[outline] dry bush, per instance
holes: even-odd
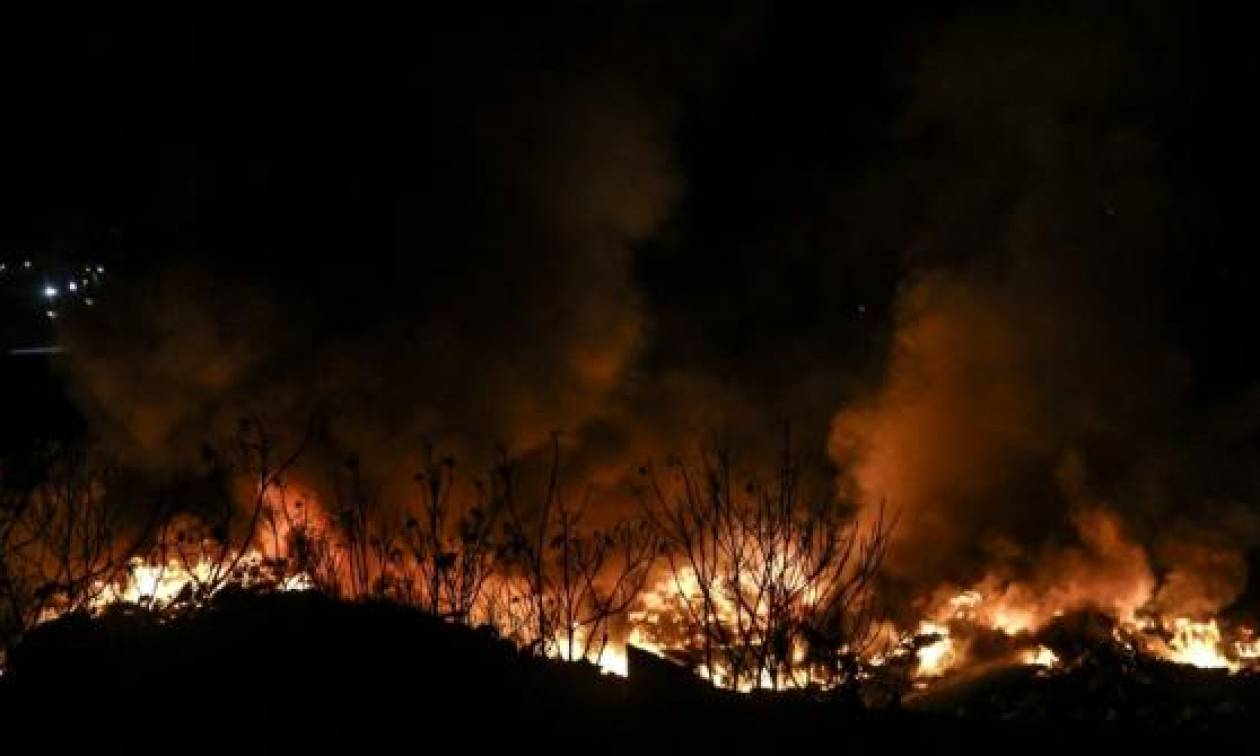
[[[10,464],[0,469],[0,648],[16,642],[27,629],[50,616],[80,610],[95,600],[126,568],[128,559],[139,549],[143,534],[128,537],[123,526],[126,514],[116,499],[104,496],[111,472],[93,461],[83,449],[57,445],[36,457],[37,475],[23,477]]]
[[[602,529],[588,527],[585,521],[591,504],[588,492],[576,505],[567,500],[561,477],[560,441],[553,436],[547,483],[540,494],[528,501],[516,490],[511,462],[503,456],[496,476],[507,516],[505,552],[509,578],[502,582],[492,612],[510,634],[548,656],[599,663],[608,649],[612,627],[625,616],[641,592],[659,552],[658,533],[644,520],[624,519]]]
[[[894,524],[881,509],[871,522],[859,523],[850,510],[827,498],[809,498],[803,484],[801,465],[787,445],[771,481],[742,480],[729,451],[703,450],[697,460],[671,459],[663,475],[648,467],[645,510],[666,544],[665,557],[676,591],[670,598],[674,637],[656,639],[666,645],[680,644],[688,648],[701,671],[719,684],[735,688],[834,686],[856,681],[859,661],[877,639],[874,583]]]

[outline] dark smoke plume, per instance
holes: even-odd
[[[100,443],[129,464],[157,473],[197,464],[199,447],[256,413],[293,438],[319,415],[322,451],[331,460],[353,453],[387,492],[410,481],[422,441],[432,438],[475,470],[498,442],[520,455],[543,454],[558,430],[573,479],[605,484],[614,502],[626,476],[649,458],[690,451],[715,428],[757,460],[774,452],[790,423],[796,447],[831,459],[836,498],[901,511],[889,578],[915,595],[994,576],[1035,588],[1087,570],[1107,579],[1067,604],[1127,600],[1130,590],[1190,613],[1228,605],[1243,591],[1256,525],[1254,370],[1223,370],[1247,344],[1232,318],[1214,318],[1219,344],[1192,333],[1204,295],[1184,260],[1222,256],[1195,235],[1209,220],[1184,169],[1205,141],[1179,101],[1198,81],[1180,28],[1192,13],[1148,4],[1066,3],[1052,14],[1021,3],[1006,10],[931,11],[921,28],[892,11],[822,17],[789,9],[731,13],[722,19],[631,4],[608,16],[572,11],[498,20],[465,19],[391,37],[339,29],[334,48],[362,51],[308,69],[267,57],[274,42],[293,60],[330,60],[322,36],[300,30],[219,47],[208,33],[203,66],[229,78],[221,90],[198,92],[193,129],[158,161],[177,164],[176,181],[161,173],[148,258],[120,268],[97,319],[66,323],[67,375]],[[1239,373],[1233,385],[1205,390],[1222,373]]]

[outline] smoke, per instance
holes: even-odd
[[[1104,18],[1088,30],[1075,27],[1081,47],[1062,47],[1063,29],[1020,23],[1019,17],[947,30],[925,50],[906,127],[966,161],[955,162],[912,252],[937,258],[917,264],[897,295],[892,339],[882,381],[867,397],[841,410],[834,418],[829,450],[841,469],[840,489],[869,508],[884,504],[902,514],[889,559],[890,575],[921,596],[939,584],[979,585],[1043,617],[1088,606],[1123,614],[1145,606],[1200,616],[1230,605],[1246,586],[1244,552],[1254,544],[1253,514],[1237,500],[1218,500],[1248,491],[1250,475],[1240,456],[1228,471],[1219,464],[1223,438],[1192,397],[1189,358],[1169,336],[1169,197],[1160,142],[1135,104],[1145,101],[1132,76],[1140,59],[1125,28]]]
[[[560,432],[573,451],[628,414],[623,397],[645,343],[648,317],[633,278],[632,251],[660,227],[684,191],[671,145],[677,98],[701,72],[677,67],[671,47],[685,29],[627,31],[606,19],[574,19],[561,30],[533,20],[537,38],[516,39],[517,29],[447,28],[397,76],[399,99],[426,97],[409,136],[367,125],[326,133],[226,130],[200,148],[214,165],[195,165],[190,216],[169,261],[118,273],[109,297],[93,316],[65,326],[69,381],[100,442],[130,465],[155,470],[195,467],[203,442],[221,442],[245,415],[264,419],[284,443],[293,444],[316,415],[327,454],[355,454],[378,481],[410,480],[422,442],[430,438],[476,468],[499,443],[518,455],[545,448],[552,432]]]
[[[552,432],[560,432],[570,479],[603,485],[608,509],[645,459],[690,450],[715,427],[754,460],[770,458],[790,420],[797,448],[831,455],[837,498],[900,511],[888,576],[913,595],[989,579],[1057,606],[1158,604],[1193,614],[1228,605],[1246,585],[1246,550],[1257,542],[1250,440],[1257,426],[1254,402],[1196,396],[1198,362],[1177,325],[1187,315],[1177,279],[1187,227],[1163,118],[1178,59],[1175,16],[1156,8],[1070,4],[1050,15],[1027,7],[953,14],[926,33],[890,10],[861,22],[742,11],[716,22],[698,13],[562,13],[435,27],[413,40],[357,41],[365,61],[343,60],[319,46],[317,76],[285,79],[289,64],[271,66],[257,100],[297,103],[263,125],[212,97],[197,113],[215,127],[182,136],[195,147],[174,154],[178,181],[163,181],[149,259],[118,270],[91,319],[64,318],[65,373],[99,443],[128,464],[158,473],[198,466],[203,442],[221,442],[245,415],[263,418],[291,446],[318,416],[312,471],[355,455],[384,499],[403,500],[426,438],[477,472],[498,442],[522,456],[544,457]],[[248,83],[255,58],[212,60]],[[343,108],[335,129],[291,115]],[[384,112],[358,100],[360,89],[382,95]]]

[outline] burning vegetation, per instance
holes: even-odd
[[[991,576],[965,589],[944,585],[913,603],[918,614],[902,620],[882,597],[884,559],[895,539],[900,513],[883,507],[866,514],[811,495],[799,459],[787,450],[767,482],[745,474],[731,454],[719,450],[640,469],[639,507],[632,513],[594,525],[589,497],[571,501],[557,438],[537,491],[526,490],[518,464],[504,454],[484,478],[462,481],[454,460],[427,448],[410,506],[394,507],[371,497],[354,458],[339,463],[331,502],[302,481],[310,436],[283,450],[259,419],[243,422],[224,455],[206,451],[211,468],[239,494],[217,511],[194,512],[176,502],[135,523],[109,489],[118,481],[83,454],[58,449],[42,459],[42,477],[25,485],[7,468],[3,512],[2,627],[10,651],[38,626],[75,615],[102,616],[123,609],[146,611],[162,622],[204,610],[223,592],[312,592],[348,602],[384,602],[412,608],[451,624],[487,628],[529,655],[592,664],[613,675],[627,675],[627,651],[648,652],[730,691],[797,690],[828,696],[855,694],[872,707],[929,699],[936,688],[1003,669],[1025,668],[1041,676],[1071,675],[1101,653],[1245,675],[1260,667],[1260,642],[1249,625],[1220,617],[1161,614],[1155,608],[1156,584],[1139,568],[1131,585],[1106,571],[1081,569],[1081,554],[1061,557],[1073,569],[1058,583],[1039,587]],[[1124,554],[1124,528],[1111,514],[1081,513],[1082,540]]]
[[[741,712],[802,700],[850,710],[980,712],[990,718],[1182,720],[1184,711],[1260,716],[1260,337],[1254,321],[1247,176],[1234,167],[1255,141],[1236,109],[1248,44],[1222,44],[1195,3],[938,4],[918,14],[880,4],[819,9],[753,1],[717,11],[690,5],[427,10],[425,23],[354,29],[344,18],[225,25],[150,51],[148,32],[56,34],[82,61],[37,41],[14,60],[60,61],[87,99],[60,83],[44,87],[73,111],[5,142],[0,258],[6,345],[0,444],[0,697],[57,655],[98,672],[82,648],[146,664],[145,643],[160,647],[148,685],[207,646],[216,665],[248,645],[245,678],[319,655],[346,674],[411,654],[412,672],[446,664],[446,682],[474,695],[441,644],[474,654],[527,698],[545,700],[554,669],[620,692],[648,679],[661,701],[721,701]],[[155,88],[131,98],[111,86],[153,71]],[[151,119],[131,105],[181,101]],[[405,649],[411,629],[438,646]]]

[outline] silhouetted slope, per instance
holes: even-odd
[[[170,618],[123,606],[95,619],[74,615],[36,628],[14,652],[0,688],[0,733],[20,727],[130,727],[150,738],[167,733],[250,734],[250,741],[314,741],[331,734],[376,739],[400,734],[414,743],[546,742],[550,748],[584,744],[591,753],[660,747],[671,753],[699,744],[783,743],[803,738],[832,740],[846,748],[952,742],[1004,747],[1027,738],[1117,738],[1126,743],[1176,727],[1195,734],[1247,723],[1258,688],[1254,678],[1229,678],[1163,665],[1151,673],[1093,665],[1057,678],[1042,678],[1019,670],[943,691],[926,710],[864,710],[852,698],[806,693],[735,694],[719,691],[666,664],[633,659],[629,680],[603,675],[593,666],[542,660],[485,630],[468,629],[389,603],[342,603],[313,592],[264,594],[227,590],[204,609]],[[1138,706],[1124,707],[1138,690],[1149,711],[1137,719]],[[1191,699],[1199,702],[1186,719],[1174,716]],[[1217,699],[1205,698],[1205,678],[1210,678]],[[1188,694],[1181,683],[1199,680]],[[1128,718],[1114,723],[1117,709]]]

